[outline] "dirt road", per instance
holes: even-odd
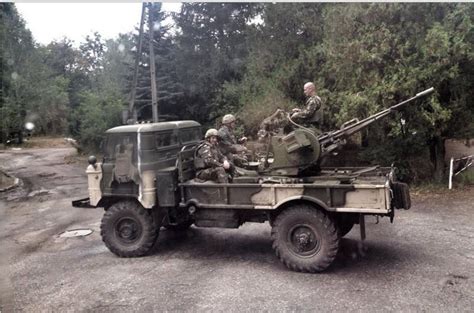
[[[71,200],[86,196],[85,163],[66,164],[75,150],[67,148],[0,151],[0,167],[23,181],[21,186],[0,194],[0,312],[21,311],[211,311],[406,311],[472,312],[474,305],[474,188],[434,194],[414,195],[412,210],[397,212],[394,225],[384,218],[377,225],[375,219],[368,219],[367,238],[361,250],[356,226],[342,241],[341,248],[334,264],[323,274],[306,274],[291,272],[278,261],[271,248],[269,224],[247,224],[237,230],[192,228],[183,235],[164,230],[160,233],[156,254],[143,258],[119,259],[107,250],[100,238],[99,227],[102,210],[71,208]],[[60,237],[63,231],[89,228],[93,233],[84,237]]]

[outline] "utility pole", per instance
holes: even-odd
[[[154,20],[152,15],[153,3],[143,3],[140,24],[138,40],[137,55],[136,55],[134,72],[133,81],[131,90],[128,110],[129,122],[134,123],[138,122],[138,118],[136,102],[145,103],[140,109],[147,105],[151,104],[149,99],[136,99],[137,95],[137,90],[149,89],[146,87],[137,87],[140,61],[142,60],[142,45],[144,33],[143,31],[145,19],[146,9],[148,9],[149,44],[149,57],[150,75],[151,101],[153,122],[159,122],[158,109],[157,89],[156,76],[156,69],[154,49]]]
[[[148,12],[149,34],[149,45],[150,67],[151,83],[152,105],[152,110],[153,122],[155,123],[159,121],[158,113],[157,92],[156,79],[156,75],[154,51],[154,22],[152,16],[152,8],[153,4],[149,2],[148,7]]]
[[[141,16],[139,33],[138,42],[137,57],[136,55],[135,63],[133,81],[130,98],[129,105],[129,116],[132,116],[133,123],[137,122],[137,111],[135,105],[136,91],[138,76],[138,71],[139,63],[142,53],[142,45],[143,29],[145,17],[145,12],[146,4],[143,2]]]

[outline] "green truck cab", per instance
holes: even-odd
[[[107,247],[115,254],[121,257],[136,257],[148,254],[157,239],[161,227],[177,230],[185,230],[193,224],[197,227],[237,228],[245,222],[269,222],[272,228],[273,248],[280,259],[289,269],[305,272],[319,272],[325,270],[335,259],[340,239],[350,231],[354,224],[360,224],[361,234],[365,238],[365,215],[386,216],[393,220],[395,209],[410,209],[409,191],[406,185],[395,181],[392,168],[321,168],[317,175],[304,177],[267,174],[254,171],[244,171],[244,175],[234,178],[232,183],[222,184],[195,180],[194,156],[195,150],[202,137],[201,125],[194,121],[176,121],[115,127],[107,131],[102,163],[90,156],[87,170],[89,198],[73,201],[75,207],[101,207],[105,210],[101,225],[101,235]]]

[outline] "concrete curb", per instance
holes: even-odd
[[[7,191],[16,187],[20,184],[20,179],[8,174],[8,173],[5,172],[0,170],[1,173],[6,176],[14,179],[14,181],[11,185],[4,188],[0,188],[0,192],[2,192]]]

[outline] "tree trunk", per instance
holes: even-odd
[[[439,136],[434,136],[430,141],[430,154],[431,162],[433,163],[434,169],[433,177],[435,181],[440,183],[443,180],[445,171],[445,165],[444,161],[445,151],[444,143],[445,139]]]

